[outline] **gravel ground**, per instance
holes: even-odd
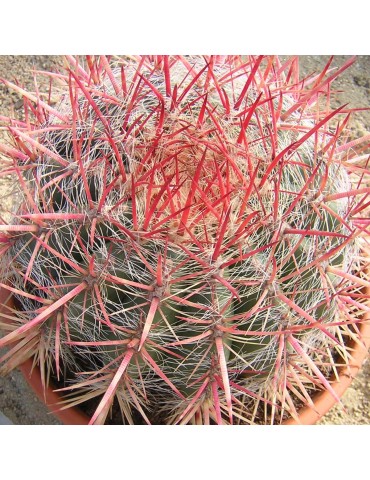
[[[32,425],[58,424],[60,422],[52,416],[29,388],[27,383],[19,372],[15,371],[6,377],[0,379],[0,412],[15,424]],[[322,420],[320,424],[370,425],[370,361],[367,359],[362,370],[342,398],[344,409],[339,406],[334,407]],[[338,106],[348,102],[351,108],[362,108],[370,106],[370,56],[359,56],[356,61],[334,84],[335,88],[342,92],[334,102],[332,106]],[[39,56],[0,56],[0,78],[11,80],[18,79],[20,83],[29,88],[33,89],[33,80],[30,69],[55,69],[62,60],[60,56]],[[9,91],[4,85],[0,84],[0,115],[19,115],[22,109],[22,101],[18,94]],[[370,131],[370,110],[357,112],[353,115],[352,120],[353,137],[359,137]],[[301,56],[300,61],[302,73],[306,74],[321,70],[328,60],[329,56]],[[0,209],[7,207],[7,200],[4,196],[7,185],[4,180],[0,178]],[[341,66],[349,57],[336,55],[331,66]],[[5,422],[4,418],[0,416],[0,423]]]

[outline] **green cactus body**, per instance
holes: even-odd
[[[68,361],[76,350],[90,360],[92,370],[81,369],[76,358],[65,366],[72,370],[66,384],[81,388],[74,401],[83,402],[88,396],[101,398],[91,423],[103,423],[116,399],[124,421],[132,422],[136,411],[147,421],[224,423],[280,422],[291,409],[291,396],[306,398],[305,384],[314,389],[320,376],[307,358],[322,359],[330,348],[345,349],[335,343],[339,310],[335,289],[352,270],[352,260],[358,249],[349,213],[354,204],[348,195],[337,199],[335,194],[351,191],[351,180],[344,166],[331,152],[332,135],[326,131],[333,115],[329,112],[317,122],[311,110],[298,94],[278,71],[263,67],[262,59],[212,59],[175,57],[164,60],[147,58],[141,62],[117,60],[117,64],[94,63],[96,72],[72,78],[70,86],[76,98],[74,103],[62,98],[46,121],[40,143],[44,146],[24,177],[29,187],[18,209],[30,231],[9,234],[13,244],[4,251],[1,277],[19,288],[62,303],[68,328],[56,330],[53,322],[42,321],[53,338],[60,337]],[[29,322],[43,320],[42,314],[29,312]],[[30,300],[18,292],[17,299],[25,307]],[[261,418],[275,408],[275,418]],[[57,356],[51,341],[49,354]]]

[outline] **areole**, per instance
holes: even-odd
[[[59,393],[55,391],[51,385],[45,389],[42,384],[40,371],[37,365],[34,365],[32,359],[27,359],[19,368],[29,385],[37,396],[58,419],[65,425],[87,425],[89,422],[89,418],[79,407],[62,409],[60,403],[63,397]],[[351,360],[349,364],[340,368],[338,378],[332,379],[332,387],[336,394],[340,397],[344,394],[361,368],[362,364],[366,360],[370,346],[370,311],[362,316],[359,328],[361,335],[363,344],[353,342],[348,348],[353,348],[351,355]],[[315,394],[312,400],[316,408],[304,407],[298,411],[299,415],[298,420],[291,418],[284,421],[282,425],[314,425],[336,404],[336,400],[329,391],[322,391]],[[4,289],[0,287],[0,320],[6,308],[11,306],[12,300]],[[370,297],[370,288],[364,289],[364,296]],[[6,302],[7,307],[3,304]]]
[[[6,374],[32,356],[39,365],[43,386],[53,373],[64,371],[64,385],[56,381],[60,393],[68,392],[62,402],[50,400],[54,409],[72,407],[95,398],[100,400],[88,424],[103,424],[117,406],[124,424],[282,424],[289,414],[299,424],[299,405],[311,405],[317,420],[323,412],[311,402],[316,392],[327,391],[332,403],[340,401],[335,387],[343,358],[345,379],[359,367],[359,357],[351,355],[358,345],[366,352],[367,333],[359,330],[367,321],[369,295],[360,289],[370,287],[366,266],[370,183],[367,158],[362,155],[370,146],[369,135],[348,142],[349,109],[330,107],[330,83],[356,60],[351,58],[332,74],[329,61],[320,75],[300,80],[298,57],[282,61],[277,56],[148,56],[128,58],[99,56],[82,61],[77,57],[68,57],[61,76],[50,73],[50,82],[62,93],[53,104],[7,80],[5,85],[24,97],[25,114],[32,114],[32,124],[2,116],[1,127],[8,130],[10,139],[1,149],[0,176],[14,175],[17,193],[10,218],[0,222],[0,285],[9,297],[14,294],[14,308],[2,315],[13,323],[0,325],[8,333],[0,339],[0,346],[12,349],[0,358],[1,372]]]

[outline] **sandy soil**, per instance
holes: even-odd
[[[49,414],[46,408],[35,396],[20,373],[16,371],[4,378],[0,378],[0,410],[15,424],[39,425],[48,424],[59,424],[58,420]],[[322,419],[321,424],[345,424],[349,425],[370,424],[370,360],[367,360],[358,376],[343,397],[343,407],[337,405]],[[354,64],[334,83],[334,87],[341,92],[333,103],[333,107],[348,103],[351,108],[362,108],[370,106],[370,56],[359,56]],[[29,88],[33,89],[33,79],[30,70],[54,69],[62,61],[60,56],[0,56],[0,78],[11,80],[18,79],[20,83]],[[4,85],[0,84],[0,115],[20,115],[22,108],[22,101],[19,95],[8,90]],[[370,131],[370,110],[356,112],[352,118],[353,137],[359,137]],[[321,70],[328,60],[329,56],[302,56],[300,60],[302,74],[307,74]],[[0,179],[0,189],[2,193],[0,201],[0,210],[6,207],[6,199],[2,196],[7,183]],[[340,66],[350,57],[342,56],[335,56],[331,66]]]

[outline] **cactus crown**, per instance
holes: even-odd
[[[320,94],[335,76],[325,81],[321,75],[299,83],[297,58],[281,64],[276,57],[175,57],[87,58],[85,66],[72,57],[65,75],[57,75],[59,99],[54,106],[13,84],[24,97],[26,120],[7,122],[13,144],[1,147],[4,157],[2,174],[15,174],[19,185],[18,200],[11,222],[2,225],[0,278],[3,286],[13,293],[19,309],[0,345],[12,344],[12,354],[2,358],[5,373],[32,354],[39,363],[45,384],[52,373],[64,382],[66,405],[97,399],[91,423],[104,423],[114,404],[118,406],[124,422],[171,423],[279,423],[288,415],[296,417],[297,404],[312,404],[311,390],[323,388],[334,392],[325,376],[337,367],[338,358],[348,359],[345,337],[356,337],[356,313],[365,308],[355,294],[365,282],[353,274],[359,267],[359,217],[369,188],[358,188],[364,169],[355,164],[341,138],[348,118],[337,117],[342,108],[333,111],[322,105]]]

